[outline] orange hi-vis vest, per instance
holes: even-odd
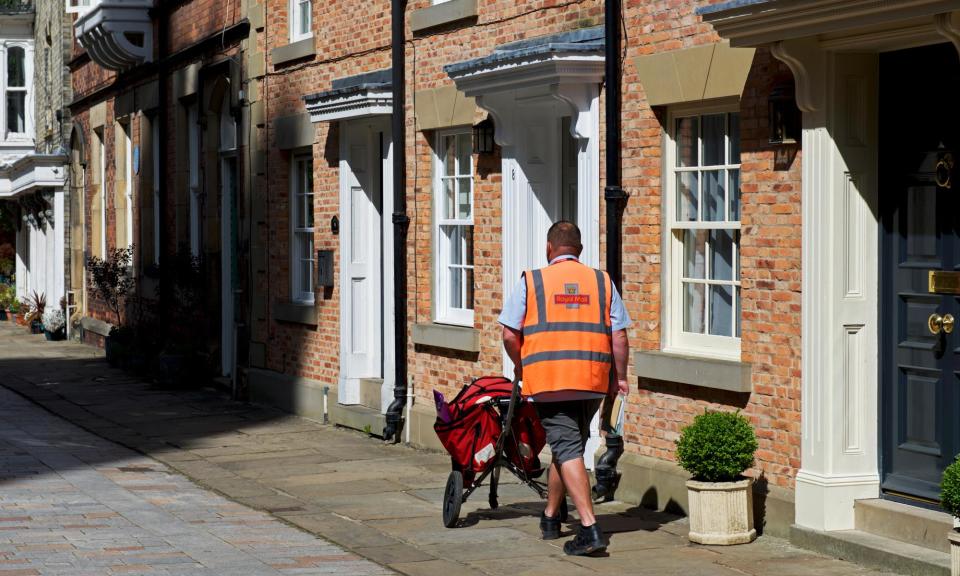
[[[557,261],[546,268],[525,272],[527,302],[521,350],[523,373],[523,394],[527,396],[556,391],[583,391],[607,394],[612,363],[612,330],[610,317],[612,290],[610,277],[604,272],[590,268],[573,259]]]

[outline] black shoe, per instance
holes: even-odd
[[[605,550],[608,545],[597,523],[588,527],[581,526],[576,536],[573,540],[569,541],[564,544],[564,551],[567,555],[580,556],[588,555]]]
[[[541,513],[540,526],[543,540],[552,540],[560,538],[561,521],[559,516],[555,517],[550,517],[546,516],[545,511]]]

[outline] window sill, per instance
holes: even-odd
[[[752,389],[750,364],[732,360],[724,360],[683,354],[669,353],[658,351],[640,351],[635,354],[635,371],[638,377],[684,384],[739,393],[750,393]]]
[[[317,317],[317,311],[314,304],[286,303],[278,303],[274,306],[273,313],[273,317],[276,321],[301,324],[315,326],[318,324]]]
[[[271,59],[274,67],[294,61],[313,56],[316,54],[315,37],[309,37],[302,40],[281,47],[275,48],[271,51]]]
[[[476,353],[480,352],[480,331],[471,327],[449,325],[431,323],[414,325],[412,335],[414,344],[467,352]]]
[[[474,18],[478,16],[477,0],[448,0],[448,1],[412,12],[410,16],[410,23],[411,31],[415,34],[434,28],[463,20]]]

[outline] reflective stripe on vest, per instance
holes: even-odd
[[[528,395],[561,390],[577,390],[606,393],[609,386],[609,372],[613,361],[610,318],[610,301],[609,277],[603,272],[591,269],[576,261],[569,260],[556,263],[545,269],[526,272],[528,307],[524,323],[521,353],[524,376],[524,393]]]

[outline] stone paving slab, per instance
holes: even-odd
[[[238,576],[297,574],[342,574],[379,575],[393,572],[264,514],[202,489],[160,463],[81,430],[6,389],[0,390],[0,576],[30,576],[130,574]]]
[[[46,574],[110,574],[117,557],[136,574],[256,574],[233,568],[235,557],[212,545],[218,541],[258,560],[276,573],[366,574],[363,570],[384,570],[359,559],[358,555],[411,576],[638,574],[655,576],[879,576],[883,573],[797,549],[782,540],[764,536],[751,545],[723,548],[697,546],[688,543],[686,520],[617,502],[600,505],[596,513],[610,534],[609,554],[599,558],[569,558],[562,554],[563,540],[541,542],[537,522],[543,504],[532,491],[503,476],[498,510],[488,510],[484,489],[463,505],[459,527],[447,530],[441,523],[441,497],[450,462],[446,455],[410,449],[289,415],[270,408],[234,402],[216,390],[165,390],[107,367],[96,350],[74,343],[51,343],[0,322],[0,383],[101,437],[121,443],[153,458],[137,458],[107,442],[75,433],[69,451],[78,462],[59,461],[56,476],[32,457],[36,450],[54,458],[64,438],[38,435],[29,451],[23,448],[0,455],[0,494],[19,489],[19,506],[0,510],[0,576],[31,568],[38,558],[47,563]],[[77,479],[127,494],[108,507],[71,490],[72,469],[81,472]],[[184,480],[169,472],[175,470],[231,499],[218,499],[216,521],[205,517],[209,492],[171,493],[170,487]],[[342,547],[271,536],[276,529],[270,516],[250,511],[249,505]],[[44,532],[21,529],[45,515],[63,534],[53,539]],[[176,517],[178,523],[155,527],[164,515]],[[299,545],[320,547],[318,552],[294,551]],[[207,537],[190,540],[191,530],[202,530]],[[17,546],[10,543],[6,528],[18,535]],[[152,508],[140,511],[134,503],[145,502]],[[564,535],[572,535],[573,523],[564,526]],[[101,478],[81,476],[92,469]]]

